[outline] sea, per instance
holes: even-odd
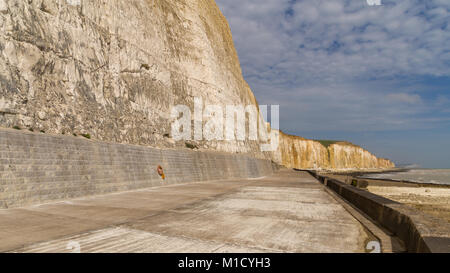
[[[408,170],[397,172],[377,173],[364,175],[361,177],[365,178],[386,179],[398,181],[409,181],[411,182],[422,183],[441,184],[450,185],[450,169],[408,169]]]

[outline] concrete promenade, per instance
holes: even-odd
[[[73,252],[67,247],[79,245],[81,252],[258,252],[364,252],[368,236],[360,223],[356,220],[330,195],[324,190],[322,185],[307,173],[283,170],[271,176],[258,179],[219,181],[172,185],[119,193],[82,198],[26,207],[0,210],[0,252]]]

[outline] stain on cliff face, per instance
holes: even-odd
[[[17,93],[18,91],[17,87],[16,89],[17,83],[15,82],[13,82],[0,75],[0,86],[2,93],[2,95],[6,95],[8,93]]]

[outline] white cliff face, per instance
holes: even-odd
[[[330,158],[330,167],[333,169],[348,169],[355,168],[368,169],[372,169],[378,168],[378,162],[377,157],[365,150],[360,147],[354,145],[348,144],[333,144],[328,147]]]
[[[329,161],[328,152],[326,148],[318,142],[295,136],[287,135],[281,132],[280,131],[279,145],[277,150],[274,154],[274,161],[289,168],[310,169],[327,168],[329,165]]]
[[[362,148],[350,143],[343,142],[339,142],[326,147],[317,141],[305,139],[300,137],[288,135],[280,132],[280,144],[277,151],[274,154],[274,161],[289,168],[308,169],[346,170],[347,169],[382,169],[396,167],[393,163],[386,159],[378,158]]]
[[[170,109],[177,104],[188,105],[193,112],[194,97],[202,98],[205,104],[218,105],[256,105],[256,101],[250,89],[242,77],[240,66],[227,22],[213,0],[130,0],[126,1],[112,0],[107,1],[87,0],[80,1],[52,0],[0,0],[0,126],[7,127],[17,126],[56,134],[90,134],[95,139],[118,142],[167,147],[184,146],[184,142],[175,143],[167,137],[171,132]],[[212,141],[195,143],[201,148],[260,154],[258,143],[248,141],[244,143],[224,143]]]

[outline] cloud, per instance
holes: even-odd
[[[448,27],[448,5],[438,1],[417,1],[383,2],[384,6],[368,6],[365,0],[346,1],[342,0],[305,0],[301,1],[275,0],[220,0],[219,3],[228,16],[245,71],[246,76],[251,78],[261,74],[266,81],[271,81],[265,74],[274,69],[284,74],[284,79],[296,82],[308,81],[312,77],[325,77],[331,81],[343,81],[357,78],[362,79],[373,76],[381,77],[386,76],[420,74],[440,76],[450,75],[448,49],[450,38]]]
[[[444,110],[445,99],[438,105],[436,95],[426,81],[430,78],[450,78],[450,31],[449,26],[450,0],[416,0],[382,1],[383,6],[369,6],[366,0],[216,0],[229,21],[245,77],[260,102],[267,104],[281,104],[281,127],[288,128],[294,133],[335,129],[356,131],[377,130],[400,130],[421,129],[448,124],[448,112]]]
[[[389,94],[385,97],[390,101],[393,102],[397,102],[411,104],[416,104],[422,102],[421,98],[420,96],[416,94],[398,93],[392,93],[394,94]]]

